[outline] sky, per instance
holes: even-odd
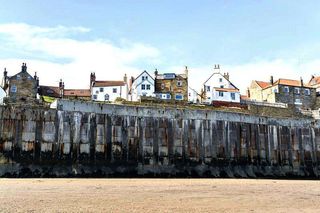
[[[198,90],[212,73],[215,64],[220,64],[221,72],[229,72],[231,82],[244,93],[252,80],[269,80],[272,74],[274,79],[281,78],[299,79],[301,76],[307,83],[312,75],[319,75],[320,65],[320,1],[270,0],[251,1],[247,0],[200,0],[196,1],[174,0],[72,0],[65,1],[21,0],[0,0],[0,70],[6,68],[11,76],[20,71],[22,63],[26,61],[30,75],[36,72],[40,79],[40,84],[57,86],[60,79],[64,80],[66,88],[88,88],[90,72],[95,72],[98,80],[122,80],[125,73],[129,76],[138,76],[144,69],[152,74],[156,68],[162,73],[169,72],[181,73],[188,65],[190,86]]]

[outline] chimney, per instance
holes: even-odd
[[[270,76],[270,83],[272,86],[274,82],[273,77],[274,76]]]
[[[62,97],[63,99],[64,89],[64,81],[63,83],[62,79],[60,79],[59,86],[59,91],[60,95],[59,93],[61,99]]]
[[[304,85],[303,82],[303,78],[301,76],[300,79],[301,87],[305,86]]]
[[[96,78],[95,73],[93,72],[91,72],[90,77],[90,89],[92,87],[95,82]]]
[[[185,66],[185,74],[187,78],[188,76],[188,68],[189,67]]]
[[[123,79],[126,85],[127,83],[128,85],[128,81],[127,74],[125,74]]]
[[[26,63],[22,63],[22,72],[26,72],[27,70],[27,68]]]
[[[250,97],[250,90],[251,89],[247,88],[246,94],[249,99]]]
[[[37,89],[39,86],[39,76],[38,78],[37,76],[36,81]]]
[[[229,73],[227,72],[228,73],[224,73],[224,75],[223,75],[225,79],[227,79],[229,82]]]
[[[158,70],[156,68],[154,74],[155,74],[155,78],[157,78],[158,72]]]
[[[215,64],[214,66],[214,70],[219,73],[220,73],[220,65],[219,64]]]
[[[37,80],[37,72],[35,72],[34,77],[35,80]]]

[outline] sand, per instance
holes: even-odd
[[[0,212],[258,212],[320,212],[320,182],[305,180],[258,180],[236,179],[0,179]]]

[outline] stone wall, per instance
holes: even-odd
[[[283,119],[209,110],[187,110],[183,108],[179,109],[173,107],[159,108],[116,105],[85,102],[60,101],[58,105],[60,110],[52,110],[36,108],[22,108],[0,107],[0,177],[38,177],[67,177],[71,176],[128,177],[140,176],[149,177],[258,177],[308,177],[318,178],[320,158],[320,133],[319,124],[310,119]]]

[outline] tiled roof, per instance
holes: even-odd
[[[301,81],[300,80],[284,79],[280,79],[278,80],[273,84],[275,85],[279,84],[282,85],[291,86],[302,87],[300,86],[307,87],[311,87],[306,84],[301,85]]]
[[[250,98],[248,96],[244,95],[240,95],[240,99],[243,100],[250,100]]]
[[[239,92],[239,89],[229,88],[222,88],[216,87],[214,88],[216,91],[229,92]]]
[[[91,93],[90,90],[86,89],[65,89],[64,92],[64,96],[71,96],[86,97],[91,97]]]
[[[310,80],[308,84],[309,86],[313,86],[318,85],[320,84],[320,76],[315,77],[314,75]]]
[[[260,81],[254,81],[263,89],[269,86],[270,86],[272,85],[268,82]]]
[[[125,82],[123,81],[95,81],[95,84],[94,82],[93,87],[103,87],[118,86],[125,86]]]

